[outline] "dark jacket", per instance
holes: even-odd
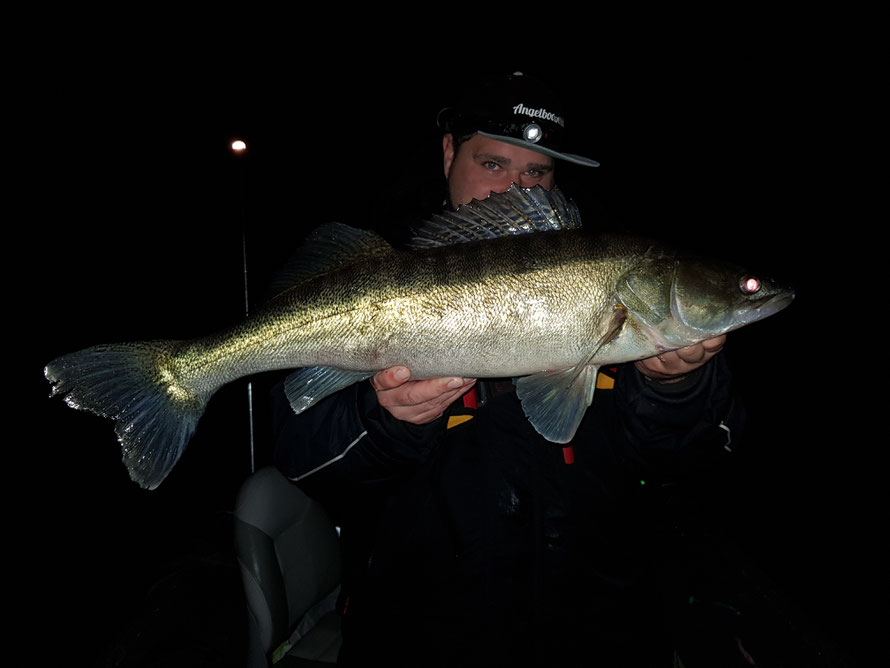
[[[436,422],[421,427],[398,422],[379,406],[368,382],[353,386],[297,417],[291,411],[280,387],[276,390],[277,466],[327,507],[341,526],[346,570],[343,586],[344,664],[434,665],[618,665],[657,665],[671,646],[672,621],[705,571],[706,546],[724,525],[735,448],[741,437],[743,412],[731,393],[730,373],[719,354],[688,380],[676,385],[653,384],[628,364],[603,374],[592,404],[568,448],[543,440],[528,422],[509,383],[479,382],[477,389]]]

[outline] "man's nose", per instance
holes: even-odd
[[[532,187],[540,181],[528,175],[521,173],[519,173],[513,177],[514,182],[524,188],[528,188]]]
[[[522,187],[530,187],[531,184],[527,185],[522,182],[527,181],[520,172],[505,172],[499,181],[499,188],[498,192],[506,192],[514,183]]]
[[[520,175],[516,177],[515,182],[522,187],[529,187],[528,179],[522,175]]]

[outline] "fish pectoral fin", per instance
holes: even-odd
[[[592,402],[599,367],[591,362],[599,350],[619,335],[626,321],[626,309],[618,304],[591,352],[577,365],[564,369],[545,371],[515,379],[514,383],[525,414],[536,430],[546,439],[558,443],[567,443],[571,441],[587,409]]]
[[[288,376],[285,381],[285,394],[291,406],[296,414],[301,413],[326,397],[357,382],[373,376],[373,372],[344,370],[332,367],[320,366],[302,368]]]
[[[618,337],[623,328],[627,318],[627,309],[621,304],[616,304],[613,309],[612,314],[606,323],[606,328],[602,333],[594,348],[587,358],[582,364],[588,364],[602,347]]]
[[[571,441],[587,409],[592,401],[598,368],[585,362],[583,365],[554,371],[541,372],[514,380],[518,396],[527,417],[536,430],[547,440],[558,443],[567,443]]]

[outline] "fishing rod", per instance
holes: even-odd
[[[239,182],[238,186],[239,194],[239,218],[241,230],[242,262],[244,297],[244,313],[246,319],[249,315],[250,307],[248,279],[248,267],[246,229],[246,204],[244,176],[247,152],[247,143],[243,140],[237,139],[231,142],[230,148],[239,165],[238,172]],[[248,378],[247,385],[248,415],[249,429],[250,467],[251,474],[255,472],[255,453],[254,418],[252,388],[252,382]]]

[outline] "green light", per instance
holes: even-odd
[[[641,479],[640,481],[640,485],[643,486],[647,485],[646,484],[646,481]]]

